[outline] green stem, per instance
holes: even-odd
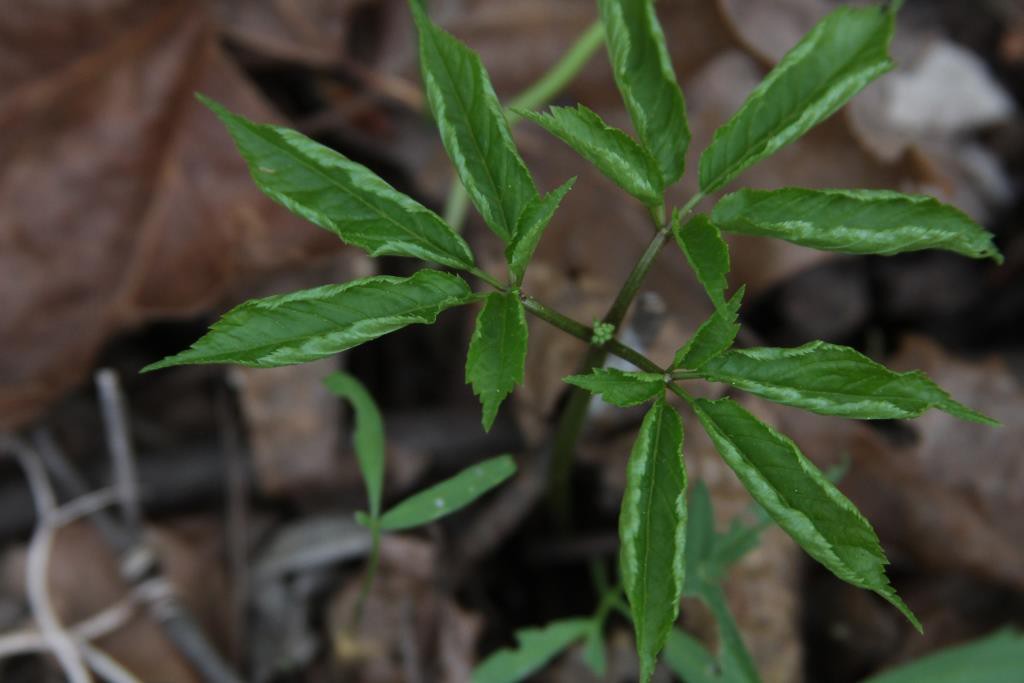
[[[560,415],[558,425],[552,445],[552,458],[549,465],[548,482],[548,497],[557,530],[563,534],[568,534],[572,525],[572,509],[571,472],[576,443],[581,432],[589,408],[591,397],[589,392],[573,387],[570,391],[567,401]],[[590,369],[602,365],[606,356],[602,349],[592,346],[588,350],[580,369],[582,375]]]
[[[443,216],[446,223],[456,232],[461,232],[462,227],[468,214],[469,202],[468,194],[458,177],[454,177],[446,202]]]
[[[612,587],[609,580],[607,571],[603,558],[593,558],[589,564],[589,569],[593,585],[596,593],[599,600],[603,600],[606,595]]]
[[[589,392],[579,387],[573,387],[558,425],[554,441],[549,477],[549,497],[557,524],[566,532],[571,524],[571,491],[570,478],[575,445],[582,430],[591,397]],[[658,231],[624,283],[611,307],[602,321],[618,329],[649,270],[670,233],[668,226],[658,226]],[[578,374],[585,374],[602,365],[607,357],[606,350],[623,357],[619,352],[624,346],[613,340],[602,347],[590,346]],[[665,372],[641,355],[633,352],[638,358],[624,358],[643,370],[651,372]]]
[[[580,71],[603,43],[604,35],[602,23],[598,21],[589,26],[556,64],[525,90],[513,98],[504,111],[509,124],[513,125],[522,118],[513,109],[534,109],[546,103],[561,91]],[[457,176],[453,181],[445,204],[444,219],[456,232],[460,232],[468,212],[469,204],[469,196]]]
[[[674,380],[684,380],[701,379],[702,375],[699,373],[687,370],[675,370],[671,372],[671,378]]]
[[[659,226],[659,230],[651,241],[627,278],[608,312],[602,321],[613,326],[617,329],[622,322],[630,305],[638,292],[654,261],[661,249],[664,245],[670,232],[666,227]]]
[[[524,297],[523,302],[525,309],[540,319],[569,334],[591,344],[591,351],[596,350],[601,353],[602,360],[608,352],[634,365],[643,371],[661,374],[665,374],[665,370],[637,351],[613,339],[600,346],[593,345],[593,336],[594,332],[592,328],[569,318],[531,297]],[[589,398],[589,393],[584,391],[583,395]]]
[[[621,586],[617,585],[608,589],[602,596],[599,602],[598,607],[592,619],[599,625],[603,626],[609,612],[617,606],[623,604],[622,591]]]
[[[667,385],[668,389],[682,399],[693,408],[695,402],[692,396],[691,396],[683,389],[674,383],[668,383]]]
[[[468,272],[490,285],[497,290],[505,293],[507,290],[506,286],[499,281],[477,267],[472,267],[466,272]]]
[[[351,630],[354,639],[358,637],[358,632],[361,626],[366,604],[374,582],[378,567],[379,561],[381,535],[378,521],[373,519],[371,529],[372,540],[370,552],[359,595],[352,615]]]
[[[681,218],[685,218],[695,208],[698,203],[704,199],[706,195],[702,192],[696,192],[690,199],[680,210],[680,214]]]

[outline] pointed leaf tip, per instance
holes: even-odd
[[[614,183],[647,206],[659,206],[663,200],[664,183],[656,161],[642,146],[624,132],[607,124],[594,112],[581,104],[575,108],[565,107],[551,107],[547,113],[522,112],[522,116],[540,126],[564,142],[592,164]]]
[[[957,402],[923,373],[919,371],[896,373],[851,348],[817,341],[794,348],[754,348],[728,351],[706,361],[699,369],[702,376],[710,381],[720,381],[767,399],[820,414],[859,419],[905,419],[917,417],[931,408],[937,408],[961,419],[991,425],[993,420]]]
[[[363,249],[372,256],[392,255],[416,258],[463,270],[474,267],[474,259],[468,244],[435,213],[405,194],[398,191],[368,168],[349,159],[340,153],[288,128],[255,123],[230,111],[211,99],[198,94],[198,99],[214,113],[226,128],[246,162],[254,182],[263,193],[291,212],[333,233],[346,243]]]
[[[178,365],[230,363],[254,367],[273,367],[307,362],[338,353],[412,324],[430,324],[446,309],[469,302],[474,296],[468,285],[460,277],[433,270],[422,270],[408,278],[376,276],[337,285],[330,285],[245,302],[226,313],[189,349],[147,366],[144,372]]]
[[[523,381],[527,348],[528,331],[523,304],[514,292],[502,293],[496,292],[487,295],[484,305],[477,317],[467,356],[466,369],[466,382],[471,384],[482,405],[482,423],[485,430],[490,431],[501,404],[514,388]]]
[[[419,38],[420,64],[425,92],[445,148],[470,199],[480,212],[489,228],[508,245],[515,239],[518,220],[526,206],[537,197],[538,193],[532,178],[514,143],[506,117],[479,56],[467,46],[432,22],[419,4],[411,0],[411,6]]]
[[[1004,259],[993,241],[993,235],[956,208],[928,196],[904,194],[887,190],[813,190],[799,187],[768,191],[744,189],[726,196],[713,209],[712,218],[721,229],[735,233],[772,237],[815,249],[847,253],[890,255],[927,249],[943,249],[973,258],[990,258],[1000,264]]]
[[[539,197],[527,204],[518,220],[515,239],[506,249],[506,258],[515,283],[521,281],[544,232],[564,198],[572,188],[577,180],[575,176],[543,197]]]
[[[369,503],[369,518],[371,522],[380,516],[385,467],[385,436],[383,418],[376,403],[367,389],[354,375],[342,372],[336,372],[324,378],[324,385],[334,394],[349,401],[353,407],[355,419],[355,428],[352,436],[359,466],[366,490]]]
[[[421,491],[400,502],[380,517],[380,528],[385,531],[397,531],[416,527],[431,523],[462,509],[514,475],[517,469],[514,459],[509,455],[503,455],[482,462],[467,468],[450,478]]]
[[[736,474],[750,494],[787,533],[803,547],[805,551],[841,579],[853,585],[873,591],[895,606],[918,629],[920,623],[892,587],[884,571],[888,561],[872,527],[859,511],[790,440],[762,422],[731,398],[715,400],[696,399],[694,408],[699,420],[721,456]]]
[[[830,116],[870,82],[893,67],[887,51],[895,28],[892,16],[873,7],[860,8],[842,7],[831,13],[810,31],[779,63],[750,95],[737,113],[715,133],[711,143],[701,156],[699,166],[700,187],[703,192],[710,193],[723,187],[745,169],[787,145]]]
[[[607,47],[616,83],[643,146],[655,160],[663,187],[671,185],[683,175],[687,150],[691,138],[684,97],[677,80],[666,44],[664,33],[655,11],[654,2],[647,0],[598,0],[598,8],[605,30]]]

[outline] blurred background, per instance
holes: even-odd
[[[410,274],[417,263],[367,257],[261,196],[223,128],[192,96],[200,91],[254,120],[286,124],[346,154],[440,213],[454,179],[426,109],[416,63],[415,36],[405,0],[25,0],[0,6],[0,430],[6,431],[0,476],[0,681],[64,681],[32,625],[42,598],[66,625],[89,623],[94,644],[143,681],[228,680],[190,635],[202,632],[227,664],[248,681],[464,681],[481,656],[510,643],[515,629],[594,610],[588,567],[595,559],[613,567],[624,465],[641,413],[594,408],[575,463],[573,533],[554,536],[544,498],[543,449],[583,347],[532,320],[527,380],[486,435],[462,370],[473,310],[448,311],[434,327],[414,326],[325,362],[266,371],[205,365],[138,376],[139,368],[192,343],[226,308],[247,298],[381,273]],[[962,208],[994,232],[1007,262],[1001,267],[940,252],[865,258],[815,252],[777,241],[733,237],[732,286],[747,283],[742,344],[796,345],[816,338],[851,345],[897,369],[922,368],[957,399],[1004,422],[1000,430],[971,425],[934,411],[910,423],[858,423],[804,414],[753,400],[747,406],[791,436],[821,467],[848,465],[841,487],[873,523],[891,560],[894,584],[926,626],[922,637],[876,596],[838,582],[774,528],[725,582],[730,605],[766,682],[854,682],[896,663],[1024,621],[1024,325],[1024,117],[1024,5],[1018,0],[907,0],[893,52],[899,65],[829,121],[742,176],[742,185],[887,188],[931,193]],[[581,322],[601,316],[650,236],[645,210],[537,127],[520,123],[515,137],[542,191],[580,175],[542,242],[523,289]],[[830,0],[662,0],[657,7],[687,100],[694,138],[678,201],[694,191],[697,154],[768,69],[835,3]],[[320,383],[339,364],[365,381],[385,413],[389,441],[387,499],[392,501],[486,457],[511,450],[520,462],[520,476],[480,503],[427,531],[388,538],[360,639],[345,634],[369,542],[351,518],[364,501],[344,407]],[[506,103],[542,75],[596,18],[592,0],[431,0],[431,16],[479,52]],[[656,264],[623,334],[653,359],[663,363],[711,311],[705,296],[673,248]],[[687,467],[709,487],[722,523],[747,509],[750,501],[697,428],[687,432]],[[629,126],[602,49],[554,102],[583,102],[617,126]],[[117,498],[112,517],[61,524],[35,511],[48,480],[62,502],[93,490],[89,510]],[[635,679],[630,625],[614,619],[606,632],[610,682]],[[481,263],[500,273],[501,247],[472,213],[463,228]],[[576,648],[535,680],[593,681]],[[680,620],[712,645],[715,632],[704,607],[686,602]],[[165,613],[139,607],[135,585],[174,592],[150,597]],[[35,499],[14,454],[35,468]]]

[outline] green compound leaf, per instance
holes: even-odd
[[[517,226],[515,239],[506,249],[506,258],[515,283],[521,281],[540,239],[563,199],[577,180],[574,176],[565,183],[551,192],[530,202],[524,209]]]
[[[653,0],[598,0],[598,7],[606,35],[606,40],[616,82],[640,139],[659,166],[663,187],[672,184],[682,176],[685,166],[685,157],[690,138],[684,99],[676,78],[665,43],[665,38],[655,12]]]
[[[683,425],[679,414],[662,398],[655,402],[645,416],[629,459],[626,486],[619,519],[620,553],[620,574],[633,618],[640,665],[640,682],[650,681],[658,655],[677,616],[684,582],[684,555],[686,520],[686,476],[683,458]]]
[[[491,229],[506,243],[511,243],[516,235],[517,224],[524,208],[538,196],[536,187],[514,143],[508,124],[488,76],[477,54],[432,22],[418,0],[409,0],[419,36],[422,77],[430,107],[437,122],[443,143],[469,196]]]
[[[579,104],[575,109],[567,107],[551,107],[548,113],[520,112],[522,116],[536,123],[571,147],[579,154],[592,163],[606,176],[624,190],[649,207],[662,204],[664,187],[657,163],[645,149],[624,132],[608,125],[594,112]]]
[[[491,655],[474,670],[471,679],[471,683],[516,683],[525,679],[543,667],[556,656],[574,643],[588,636],[592,628],[592,619],[575,618],[552,622],[540,628],[523,629],[516,632],[518,647],[502,649]]]
[[[696,399],[694,406],[698,418],[722,457],[735,472],[751,495],[783,529],[813,557],[841,579],[859,587],[874,591],[893,605],[920,631],[920,624],[889,583],[884,571],[887,561],[874,530],[853,504],[803,455],[792,441],[764,424],[730,398],[714,401]]]
[[[992,235],[956,208],[941,203],[932,197],[909,195],[883,190],[814,190],[792,188],[772,191],[742,190],[724,197],[713,210],[713,220],[723,229],[732,232],[773,237],[816,249],[858,254],[877,254],[888,255],[925,249],[944,249],[975,258],[988,257],[1002,263],[1002,256],[992,242]]]
[[[516,473],[516,465],[511,455],[503,455],[469,467],[452,477],[413,495],[394,506],[381,517],[380,528],[385,531],[396,531],[425,525],[460,510]]]
[[[732,345],[739,331],[738,313],[745,291],[745,285],[740,287],[723,308],[715,311],[698,329],[694,335],[675,355],[672,369],[683,368],[698,370],[712,359],[728,350]]]
[[[353,439],[357,458],[367,494],[371,519],[376,520],[380,515],[382,492],[385,468],[385,438],[383,420],[375,401],[360,381],[348,373],[336,372],[323,379],[326,387],[334,394],[349,401],[353,405],[355,427]]]
[[[864,680],[862,683],[1005,683],[1020,680],[1024,659],[1024,636],[1011,629],[1006,629],[968,643],[946,649]]]
[[[770,155],[831,115],[866,85],[893,67],[887,51],[895,27],[892,12],[880,7],[841,8],[828,15],[793,48],[752,93],[738,112],[715,133],[712,143],[700,157],[700,189],[707,194],[722,187],[747,167]]]
[[[679,246],[717,309],[721,310],[726,308],[725,291],[728,285],[726,277],[730,269],[730,261],[728,247],[719,230],[705,215],[700,214],[694,217],[680,228],[678,211],[673,217],[673,233]]]
[[[468,285],[459,277],[432,270],[423,270],[408,278],[378,276],[248,301],[229,311],[201,338],[189,349],[143,368],[143,372],[179,365],[193,364],[232,363],[254,367],[271,367],[308,362],[343,351],[415,323],[432,324],[443,310],[473,301],[473,295]]]
[[[209,98],[199,95],[200,101],[213,111],[227,128],[247,163],[254,182],[264,193],[290,211],[339,236],[344,242],[366,250],[371,256],[392,255],[413,257],[460,269],[472,268],[474,261],[468,245],[436,214],[404,194],[397,191],[367,168],[348,159],[339,153],[287,128],[256,124],[231,112]]]
[[[699,370],[706,379],[723,382],[770,400],[825,415],[833,415],[856,419],[898,419],[913,418],[934,407],[964,420],[992,425],[999,423],[957,402],[920,371],[896,373],[875,362],[851,348],[815,341],[796,348],[762,348],[731,350],[707,361]]]
[[[476,326],[469,345],[466,368],[466,382],[472,384],[474,393],[480,398],[483,408],[482,422],[485,430],[490,430],[502,402],[523,379],[524,375],[528,332],[524,308],[516,293],[501,293],[495,292],[488,295],[476,321]]]
[[[599,394],[605,402],[621,407],[628,407],[640,405],[663,394],[665,389],[665,379],[663,375],[653,373],[627,372],[613,368],[596,368],[589,374],[564,377],[565,382],[582,388],[594,394]]]

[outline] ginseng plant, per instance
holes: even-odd
[[[375,276],[246,302],[229,311],[189,349],[148,366],[146,370],[196,363],[233,363],[263,368],[311,361],[346,350],[411,324],[430,324],[447,308],[481,304],[468,349],[465,378],[481,401],[484,427],[489,429],[502,402],[523,379],[530,314],[590,344],[579,373],[564,379],[573,386],[554,439],[553,487],[567,486],[572,452],[592,393],[617,406],[649,405],[628,460],[626,486],[619,517],[619,577],[634,627],[642,681],[648,681],[677,615],[684,584],[687,505],[681,406],[691,411],[752,497],[807,553],[841,579],[882,596],[920,630],[920,624],[885,576],[887,559],[869,522],[789,438],[767,426],[729,396],[710,401],[692,396],[682,385],[689,380],[716,382],[773,401],[817,413],[857,419],[905,419],[935,407],[970,422],[995,422],[957,402],[921,372],[895,373],[851,348],[818,341],[795,348],[734,348],[743,286],[728,295],[729,250],[721,232],[772,237],[820,250],[886,255],[930,248],[1001,260],[990,234],[958,210],[931,198],[882,190],[742,189],[718,198],[708,213],[693,213],[698,204],[715,196],[745,169],[803,135],[893,65],[888,53],[899,3],[835,10],[798,42],[718,131],[699,159],[699,191],[681,207],[667,206],[665,191],[682,177],[690,136],[684,103],[652,0],[597,0],[615,81],[632,121],[635,136],[610,126],[586,106],[517,112],[570,146],[648,210],[653,236],[603,319],[591,327],[550,308],[522,288],[523,277],[545,229],[575,179],[542,195],[515,146],[507,119],[478,55],[432,22],[421,2],[411,0],[425,91],[444,146],[472,204],[505,247],[507,278],[481,271],[466,241],[437,214],[395,189],[364,166],[287,128],[255,124],[200,96],[229,130],[260,189],[283,206],[374,256],[405,256],[435,264],[408,277]],[[715,310],[664,368],[614,337],[656,254],[673,241],[704,287]],[[634,365],[635,372],[602,367],[608,353]],[[476,277],[490,291],[477,293],[461,275]]]

